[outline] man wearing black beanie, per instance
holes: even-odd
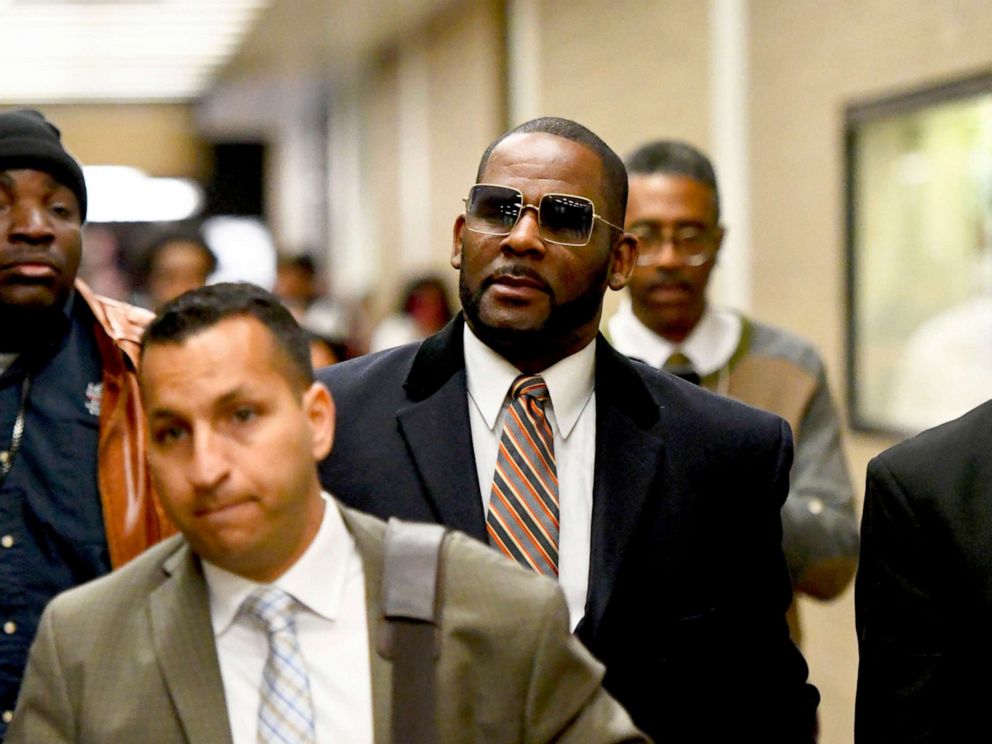
[[[141,333],[151,316],[143,310],[95,295],[76,276],[82,252],[82,228],[88,204],[83,170],[62,145],[59,130],[35,110],[0,111],[0,587],[0,739],[13,715],[26,657],[41,612],[51,596],[119,566],[172,531],[153,494],[145,462],[145,443],[135,372]]]

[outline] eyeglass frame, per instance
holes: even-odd
[[[477,183],[470,188],[470,196],[462,199],[466,212],[465,228],[478,234],[502,237],[510,235],[519,223],[526,209],[533,209],[536,213],[539,231],[542,241],[566,247],[584,247],[591,242],[596,219],[623,234],[625,229],[607,220],[596,212],[596,206],[593,200],[583,196],[559,192],[543,193],[537,205],[526,203],[523,191],[503,184]],[[554,196],[585,201],[592,207],[592,215],[593,219],[585,241],[581,243],[566,243],[546,238],[543,233],[540,216],[540,205],[546,197],[556,197]],[[487,232],[469,226],[467,219],[467,207],[473,190],[480,186],[485,186],[506,189],[519,194],[521,203],[518,214],[512,226],[505,232]]]
[[[714,258],[717,249],[717,245],[724,229],[719,225],[712,225],[702,228],[691,225],[683,225],[672,230],[666,235],[664,230],[659,230],[657,240],[645,241],[638,233],[637,228],[643,224],[658,224],[656,223],[637,223],[629,227],[628,231],[638,239],[638,254],[635,264],[640,267],[650,266],[657,262],[659,256],[665,244],[670,242],[683,263],[689,266],[696,267],[701,266]],[[679,233],[684,233],[689,230],[697,230],[703,242],[703,250],[698,253],[685,253],[682,246],[688,240],[679,237]],[[641,249],[650,245],[656,245],[654,249],[646,252]]]

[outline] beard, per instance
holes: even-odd
[[[509,326],[494,326],[486,323],[482,317],[482,305],[484,293],[496,281],[496,275],[487,277],[474,292],[467,286],[464,262],[459,274],[459,296],[464,313],[473,331],[481,341],[507,358],[532,357],[546,356],[555,349],[569,346],[584,328],[595,321],[601,311],[604,293],[608,283],[609,261],[608,255],[579,296],[564,302],[559,302],[552,287],[545,287],[549,297],[549,308],[547,316],[539,327],[522,329]],[[511,268],[507,274],[528,274],[528,270]]]

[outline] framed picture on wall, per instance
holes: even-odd
[[[847,366],[850,422],[855,429],[907,435],[957,417],[992,396],[992,72],[924,89],[850,105],[845,111],[848,296]]]

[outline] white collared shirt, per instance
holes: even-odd
[[[589,576],[596,423],[594,383],[595,367],[595,342],[539,373],[549,389],[550,401],[544,408],[553,431],[559,491],[559,582],[565,594],[573,631],[584,615]],[[511,383],[522,373],[478,339],[466,323],[464,333],[464,345],[471,430],[481,498],[487,514]]]
[[[335,503],[324,493],[326,503],[321,528],[306,551],[293,566],[273,583],[303,604],[296,617],[300,648],[306,663],[315,716],[317,741],[369,744],[373,741],[373,720],[364,570],[360,555]],[[203,561],[204,571],[209,590],[211,616],[231,730],[234,744],[256,744],[257,720],[263,667],[268,653],[268,641],[264,630],[237,611],[246,598],[259,584]]]
[[[672,353],[680,352],[688,358],[699,375],[705,377],[724,368],[734,353],[740,341],[743,326],[740,315],[728,309],[713,306],[708,304],[698,324],[681,344],[676,345],[655,333],[641,322],[633,313],[629,297],[625,297],[618,310],[607,324],[611,344],[621,353],[641,360],[659,370]]]

